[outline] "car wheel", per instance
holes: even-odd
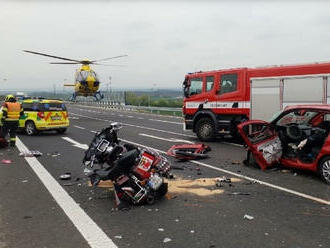
[[[319,164],[318,170],[319,168],[319,173],[321,177],[326,183],[330,184],[330,156],[327,156],[323,158]]]
[[[60,134],[61,134],[65,133],[67,129],[66,128],[63,128],[55,130]]]
[[[196,125],[196,131],[198,138],[202,141],[213,141],[215,138],[215,128],[214,124],[212,120],[208,118],[203,118],[199,120]]]
[[[25,125],[25,131],[27,135],[31,136],[37,134],[38,131],[37,130],[33,121],[27,121]]]

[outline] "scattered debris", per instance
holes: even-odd
[[[11,164],[12,162],[12,160],[3,159],[2,161],[1,159],[1,163],[4,164]]]
[[[234,165],[238,165],[242,163],[239,161],[232,161],[231,164]]]
[[[56,157],[60,155],[60,153],[58,152],[55,152],[48,154],[53,157]]]
[[[19,156],[26,157],[39,157],[43,155],[40,151],[25,151],[20,153],[19,152]]]
[[[71,173],[69,172],[67,172],[61,175],[60,176],[59,178],[62,180],[67,180],[71,179]]]
[[[22,183],[24,183],[28,182],[28,180],[23,180]]]
[[[179,222],[179,219],[175,219],[175,222]]]
[[[297,173],[292,174],[295,176],[297,176]]]
[[[32,216],[24,216],[23,219],[28,219],[32,218]]]
[[[120,235],[116,235],[118,236],[114,236],[114,238],[118,239],[122,239],[122,236]]]
[[[289,173],[290,171],[291,170],[283,169],[280,171],[283,173]]]
[[[250,195],[250,193],[244,192],[231,192],[233,193],[228,193],[228,195]]]
[[[243,218],[249,220],[253,220],[254,218],[255,217],[245,214]]]
[[[191,230],[190,233],[195,233],[195,231],[193,230]]]
[[[184,170],[184,168],[183,167],[175,166],[171,166],[171,169],[174,170]]]
[[[210,147],[204,144],[183,144],[179,145],[174,145],[167,151],[167,155],[174,157],[181,160],[188,160],[195,159],[206,158],[208,157],[207,152],[211,151]]]
[[[163,243],[171,242],[172,240],[171,239],[166,237],[165,239],[164,237]]]
[[[164,230],[164,228],[158,228],[158,231],[163,232]]]

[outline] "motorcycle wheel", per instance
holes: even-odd
[[[164,196],[168,191],[168,183],[163,183],[156,192],[157,196],[157,198],[160,198]]]
[[[150,205],[154,204],[155,200],[155,195],[152,193],[150,193],[147,195],[146,202],[149,206]]]

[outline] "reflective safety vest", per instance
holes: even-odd
[[[18,121],[20,116],[21,108],[21,104],[17,102],[6,102],[5,105],[6,108],[7,106],[7,116],[5,120]]]

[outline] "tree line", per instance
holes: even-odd
[[[125,101],[127,105],[141,106],[162,107],[178,107],[176,108],[182,107],[183,102],[183,98],[175,98],[157,97],[153,97],[149,95],[145,94],[141,95],[138,95],[132,92],[126,92],[126,94]]]

